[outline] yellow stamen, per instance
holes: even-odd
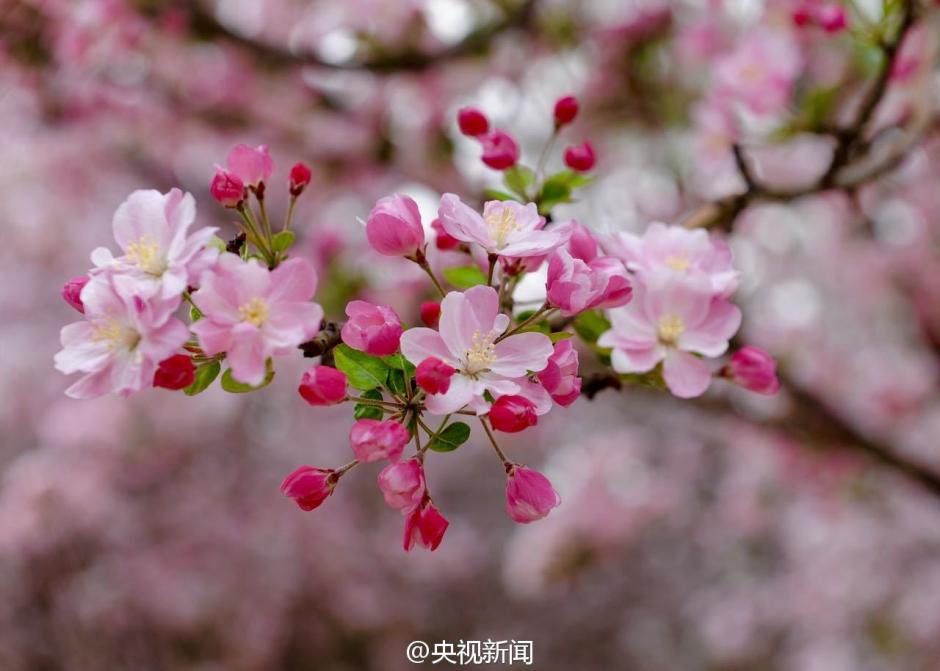
[[[662,344],[671,346],[675,345],[678,339],[685,332],[685,326],[681,318],[674,315],[661,318],[658,329],[658,335],[659,339]]]
[[[144,272],[157,276],[162,275],[166,268],[166,263],[165,259],[161,257],[159,245],[149,236],[145,235],[136,241],[129,244],[126,252],[128,259]]]
[[[685,254],[681,254],[679,255],[672,255],[666,258],[664,262],[667,266],[678,272],[685,272],[691,265],[687,255]]]
[[[490,332],[484,335],[477,331],[475,331],[472,337],[471,345],[470,349],[466,350],[464,358],[464,373],[472,376],[486,371],[492,363],[496,361],[494,341],[497,335],[495,332]]]
[[[119,321],[113,318],[109,318],[96,324],[92,337],[95,342],[106,341],[108,344],[108,348],[113,350],[119,347],[132,350],[136,347],[140,340],[140,334],[132,329],[127,328]]]
[[[269,306],[261,297],[254,297],[246,304],[239,306],[239,314],[243,322],[246,322],[258,327],[262,326],[269,316]]]
[[[485,221],[489,227],[490,234],[496,244],[497,248],[504,247],[511,233],[518,229],[518,224],[514,210],[508,206],[502,206],[501,208],[492,210],[484,217]]]

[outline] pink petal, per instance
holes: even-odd
[[[400,345],[403,356],[416,366],[428,358],[435,357],[454,367],[457,362],[456,358],[450,351],[439,333],[432,329],[424,327],[416,327],[406,331],[401,335]]]
[[[705,392],[711,383],[711,375],[708,365],[701,359],[689,353],[670,348],[666,356],[663,368],[663,378],[671,392],[676,396],[682,398],[691,398],[699,396]]]
[[[539,371],[545,368],[549,358],[553,353],[553,347],[550,339],[542,333],[522,333],[510,336],[495,345],[496,361],[489,367],[493,372],[511,378],[524,376],[527,371]]]
[[[281,301],[309,301],[314,295],[317,285],[317,275],[314,269],[306,260],[299,258],[292,258],[280,264],[270,275],[270,288],[267,295],[268,302],[274,303]]]

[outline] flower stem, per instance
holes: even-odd
[[[359,460],[354,460],[336,470],[336,476],[337,478],[341,476],[359,464]]]
[[[498,445],[486,420],[484,417],[480,417],[480,422],[495,451],[503,463],[504,467],[508,467],[512,464]]]
[[[545,303],[533,314],[525,320],[497,338],[494,342],[498,342],[520,331],[526,327],[548,315],[556,309]]]
[[[496,254],[489,254],[488,259],[489,263],[487,275],[487,286],[492,286],[492,281],[498,257]]]
[[[295,196],[291,196],[287,212],[283,226],[282,231],[289,230],[292,223],[297,197]]]
[[[446,293],[430,267],[427,261],[423,256],[416,262],[429,277],[442,298],[447,295]]]

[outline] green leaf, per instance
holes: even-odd
[[[272,239],[272,244],[274,252],[282,252],[288,250],[293,244],[295,240],[295,232],[288,230],[282,230],[274,235]]]
[[[496,189],[484,189],[484,196],[487,200],[510,201],[514,201],[518,200],[516,196]]]
[[[585,341],[591,344],[595,344],[599,336],[611,328],[610,323],[603,314],[597,311],[586,311],[578,315],[574,320],[573,325],[576,333]]]
[[[227,251],[227,244],[225,240],[214,234],[208,241],[207,246],[218,250],[223,253]]]
[[[553,332],[548,334],[551,341],[554,343],[573,337],[574,333],[567,331],[561,331],[557,332]]]
[[[340,344],[333,350],[335,364],[338,369],[346,373],[349,384],[358,389],[364,391],[371,390],[386,384],[389,370],[385,362],[381,359],[353,349],[344,344]]]
[[[230,393],[249,393],[263,388],[269,385],[272,381],[275,375],[272,360],[268,359],[266,365],[266,374],[262,383],[257,386],[253,386],[239,381],[234,378],[231,369],[226,369],[221,378],[221,385],[224,390]]]
[[[486,277],[482,270],[476,266],[466,266],[462,267],[450,268],[443,270],[444,279],[453,286],[462,289],[466,289],[478,285],[486,283]]]
[[[465,423],[461,422],[454,422],[446,427],[432,438],[428,446],[432,450],[439,452],[449,452],[455,450],[468,439],[471,431],[469,426]]]
[[[571,187],[563,181],[557,180],[550,178],[543,185],[539,198],[539,208],[541,213],[549,213],[554,206],[563,203],[571,202]]]
[[[202,392],[209,387],[219,374],[221,367],[219,361],[210,361],[202,364],[196,367],[194,382],[183,390],[186,395],[193,396]]]
[[[531,169],[522,165],[517,165],[504,172],[504,182],[509,189],[520,196],[524,199],[527,197],[527,189],[534,183],[535,175]]]
[[[406,385],[404,373],[402,370],[394,369],[390,369],[389,374],[388,381],[390,389],[395,393],[402,395],[406,395]]]
[[[367,418],[372,419],[381,420],[383,416],[383,411],[380,407],[364,404],[356,404],[354,408],[354,418],[358,420]],[[362,393],[361,396],[364,398],[374,400],[382,400],[383,396],[381,392],[377,390],[370,390]]]
[[[395,355],[386,356],[382,358],[386,365],[394,369],[403,371],[409,378],[415,373],[415,366],[399,353],[393,354]]]
[[[202,318],[203,316],[202,312],[194,305],[190,305],[190,318],[192,323],[196,322]]]

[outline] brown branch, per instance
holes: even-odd
[[[312,339],[298,346],[303,352],[304,358],[311,358],[325,355],[342,342],[341,335],[341,331],[343,324],[339,322],[328,321],[323,324],[319,333]]]

